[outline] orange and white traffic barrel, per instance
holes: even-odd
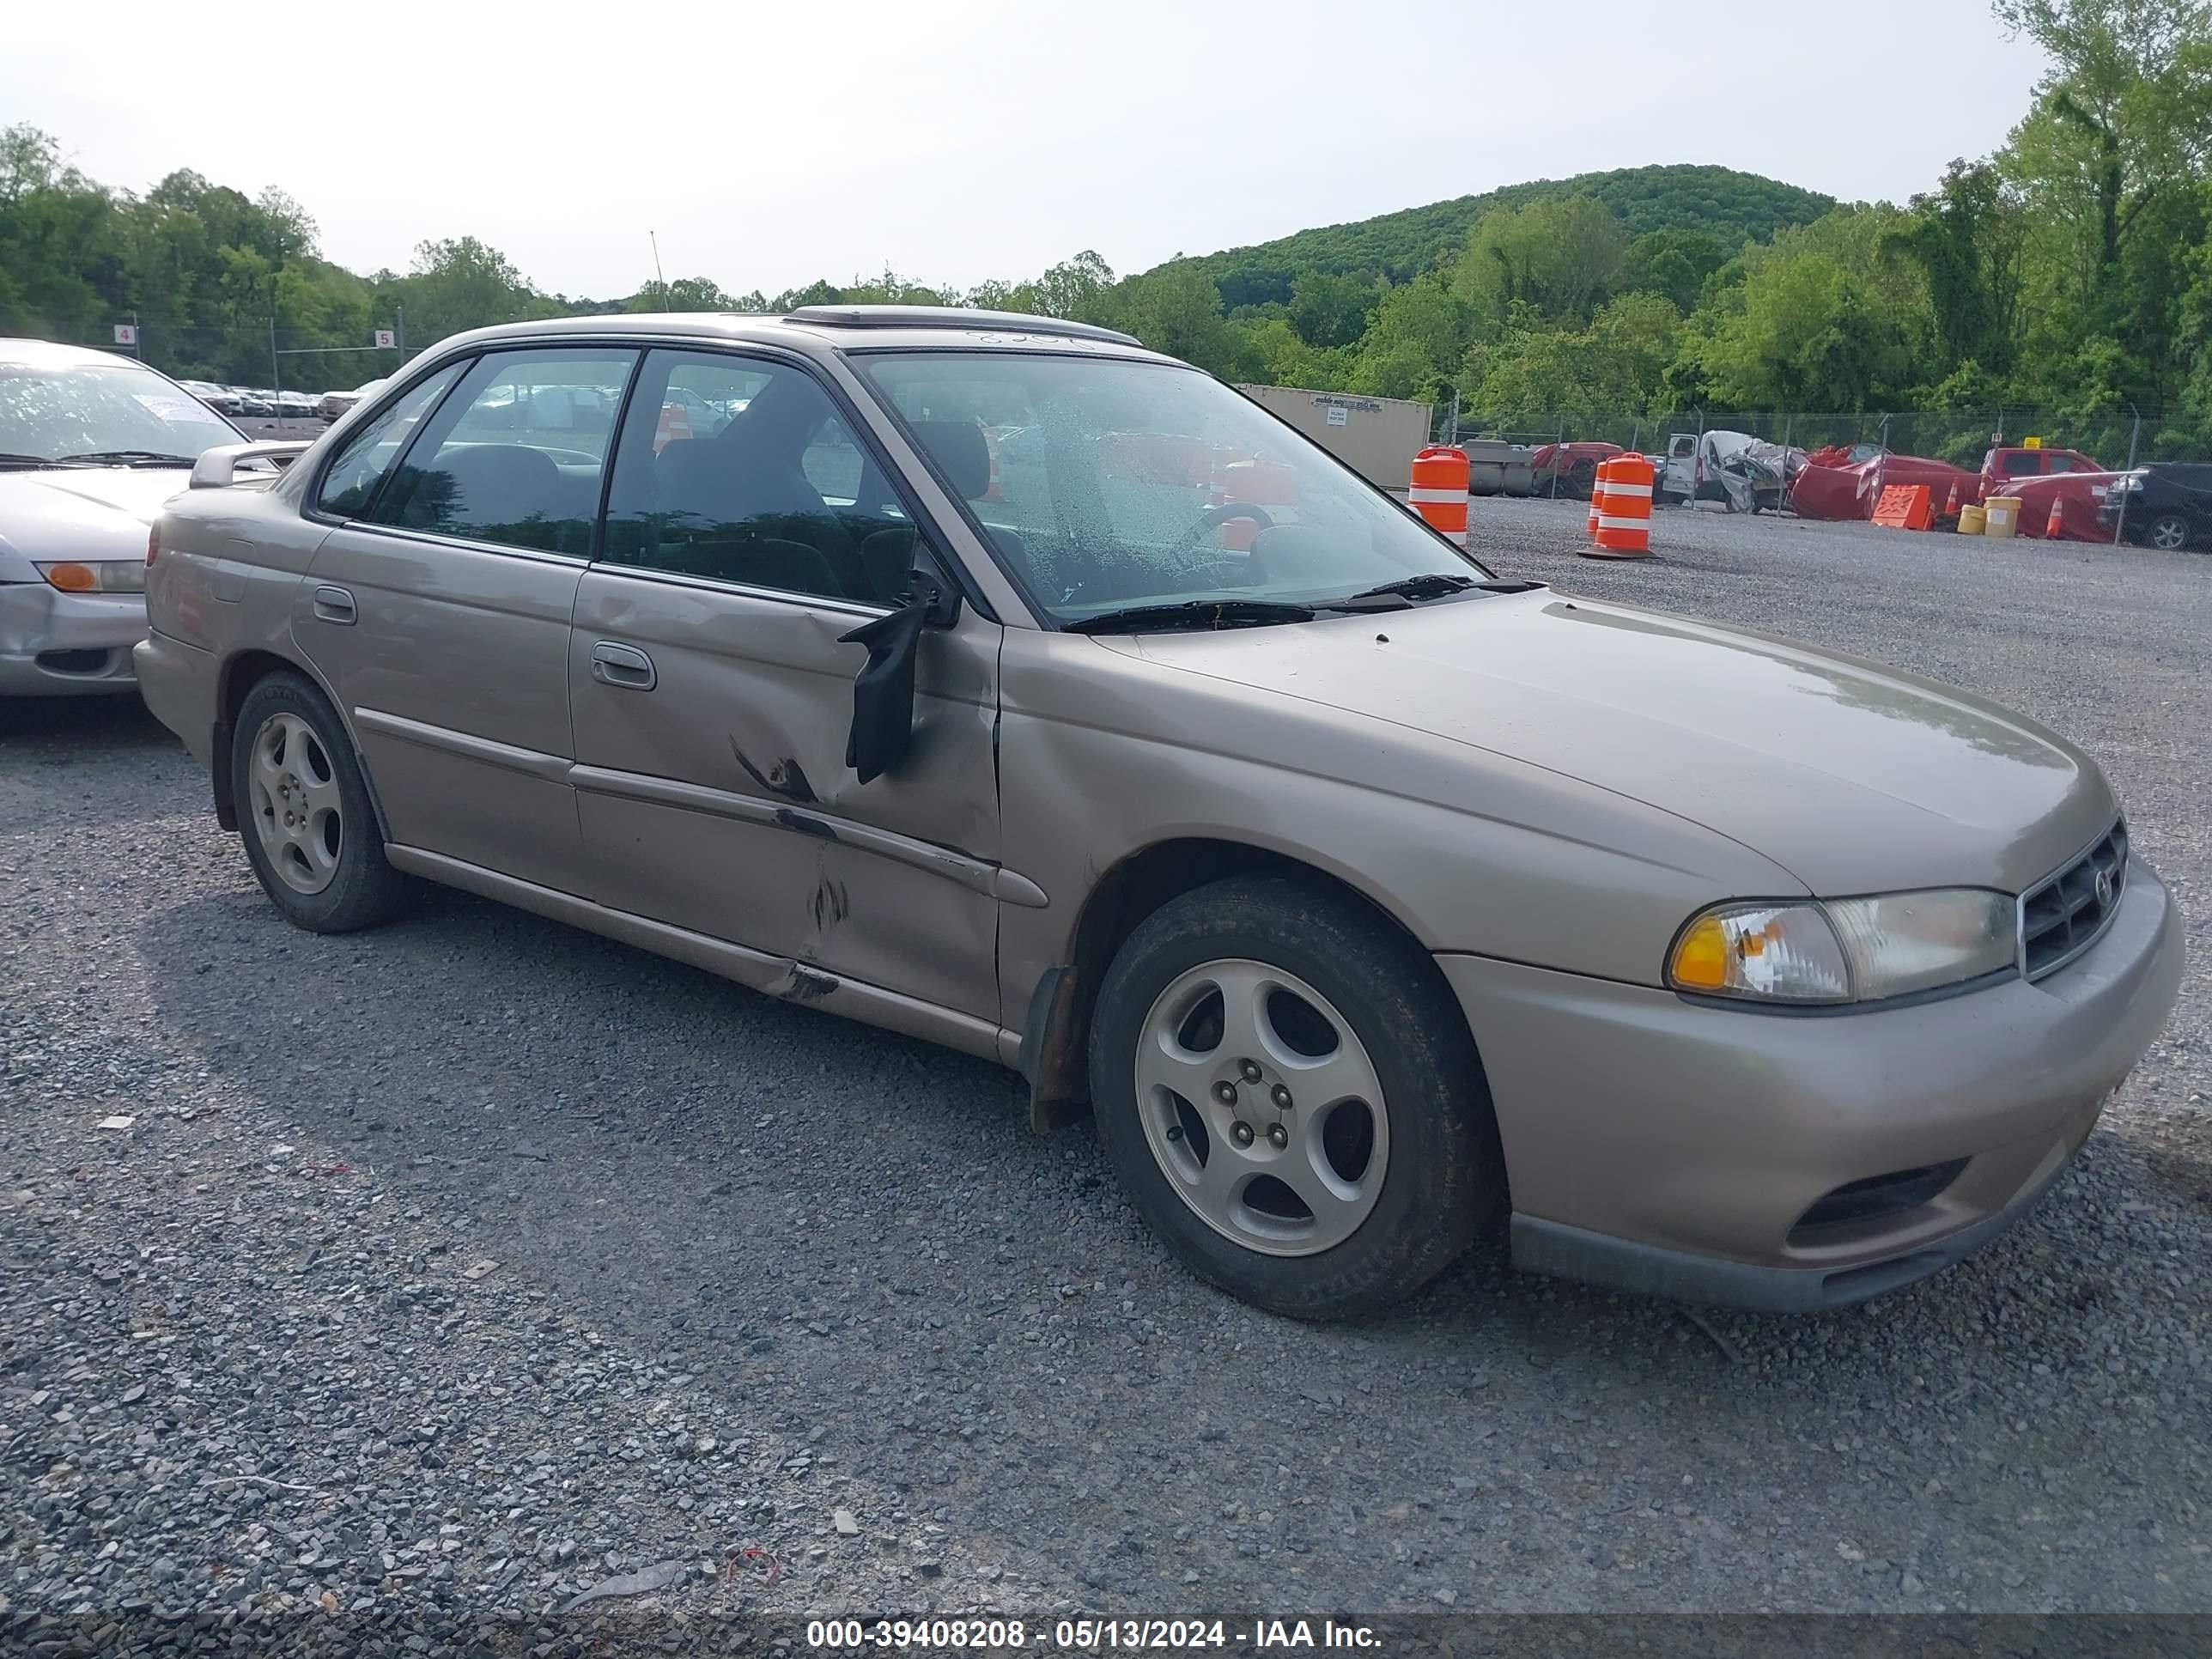
[[[653,452],[657,455],[672,441],[689,441],[693,437],[687,410],[678,402],[664,403],[658,419]]]
[[[1432,528],[1461,548],[1466,546],[1470,467],[1467,453],[1456,447],[1431,446],[1419,452],[1413,461],[1407,501],[1419,515]]]
[[[1603,504],[1612,459],[1607,458],[1599,462],[1593,481],[1587,518],[1587,533],[1595,543],[1603,508]]]
[[[1639,454],[1629,453],[1613,458],[1607,465],[1603,507],[1599,515],[1594,546],[1587,550],[1590,556],[1626,558],[1649,556],[1654,472],[1649,459]]]

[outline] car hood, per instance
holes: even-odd
[[[1437,603],[1414,610],[1237,630],[1102,639],[1160,665],[1312,702],[1530,763],[1654,806],[1753,848],[1824,896],[1959,884],[2019,891],[2074,858],[2110,826],[2118,802],[2094,761],[2047,728],[1984,699],[1896,670],[1766,636],[1543,591]]]
[[[148,533],[162,502],[187,487],[188,468],[116,468],[0,471],[0,580],[34,580],[29,561],[106,560],[144,556]]]

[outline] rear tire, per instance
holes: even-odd
[[[2188,550],[2191,543],[2190,525],[2184,514],[2163,512],[2154,516],[2147,527],[2146,538],[2152,546],[2160,550],[2177,551]]]
[[[1300,1318],[1328,1319],[1378,1310],[1407,1297],[1442,1272],[1476,1237],[1504,1193],[1503,1164],[1486,1082],[1462,1012],[1427,956],[1354,897],[1285,877],[1233,877],[1179,896],[1141,923],[1117,953],[1103,982],[1092,1023],[1090,1066],[1094,1110],[1103,1146],[1133,1208],[1195,1275],[1262,1308]]]
[[[248,860],[265,892],[286,921],[305,930],[325,933],[349,932],[380,924],[403,911],[416,890],[414,884],[387,864],[372,801],[343,722],[320,690],[298,673],[280,670],[257,682],[246,695],[234,727],[231,757],[233,798]]]

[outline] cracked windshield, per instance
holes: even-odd
[[[1425,574],[1473,580],[1486,574],[1343,465],[1218,380],[1185,368],[1117,358],[939,352],[869,360],[866,372],[948,482],[958,490],[1004,564],[1057,622],[1068,626],[1133,607],[1223,601],[1315,606]]]

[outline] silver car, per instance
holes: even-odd
[[[1326,453],[1222,384],[1109,331],[1030,317],[862,307],[760,317],[599,316],[489,329],[444,342],[341,421],[277,482],[240,486],[217,451],[160,520],[140,670],[148,703],[209,769],[215,808],[283,915],[320,932],[385,921],[424,878],[499,898],[802,1003],[992,1057],[1024,1076],[1039,1127],[1089,1110],[1134,1209],[1195,1272],[1264,1306],[1316,1317],[1382,1305],[1424,1284],[1497,1220],[1522,1265],[1623,1287],[1778,1310],[1830,1308],[1931,1273],[2018,1218],[2057,1178],[2176,997],[2181,929],[2098,766],[2054,732],[1972,696],[1865,661],[1494,576]]]
[[[143,588],[149,531],[161,501],[185,487],[188,471],[205,449],[240,442],[240,431],[178,384],[133,360],[100,351],[38,341],[0,339],[0,696],[129,692],[135,685],[131,649],[146,633]]]

